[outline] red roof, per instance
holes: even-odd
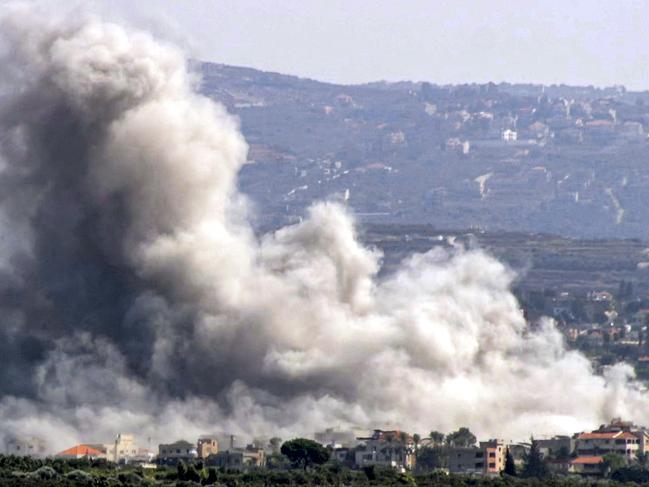
[[[583,457],[578,457],[572,460],[571,464],[575,465],[576,464],[598,464],[603,462],[603,457],[599,456],[581,456]]]
[[[581,440],[594,439],[612,439],[617,438],[622,432],[608,432],[604,433],[582,433],[576,438]]]
[[[56,454],[56,456],[99,456],[103,454],[102,452],[94,448],[90,447],[86,445],[78,445],[63,451]]]
[[[603,432],[581,433],[576,439],[586,440],[591,439],[637,439],[637,436],[629,432],[625,431],[617,431],[615,432]]]

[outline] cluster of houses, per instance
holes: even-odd
[[[353,468],[361,468],[373,465],[393,468],[400,471],[412,471],[417,469],[417,458],[425,448],[435,447],[444,451],[445,465],[436,468],[457,474],[478,475],[499,475],[505,468],[507,454],[510,454],[516,465],[522,466],[531,448],[531,443],[517,443],[496,439],[458,446],[446,443],[442,439],[422,438],[399,430],[375,430],[369,434],[360,435],[353,431],[340,431],[332,428],[315,434],[313,438],[331,451],[331,459]],[[105,444],[79,444],[58,453],[55,458],[74,459],[85,458],[106,460],[117,463],[139,464],[145,467],[155,468],[159,465],[174,465],[180,462],[202,461],[205,465],[229,469],[244,470],[265,468],[268,456],[279,453],[281,440],[274,438],[269,441],[257,440],[244,447],[237,446],[234,436],[224,434],[200,437],[195,443],[183,440],[159,445],[157,452],[137,446],[133,435],[119,434],[113,442]],[[649,453],[649,430],[618,419],[593,431],[577,433],[571,436],[559,436],[535,439],[539,452],[553,473],[567,475],[599,476],[603,474],[607,454],[617,454],[625,463],[630,464]],[[45,443],[37,438],[13,438],[6,442],[5,454],[45,457]]]

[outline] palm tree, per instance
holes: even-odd
[[[422,437],[418,434],[416,432],[413,436],[414,446],[415,446],[414,457],[415,462],[414,463],[416,469],[417,463],[418,451],[421,438]],[[405,454],[404,457],[405,459]]]

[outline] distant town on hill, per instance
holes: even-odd
[[[620,86],[607,88],[499,83],[441,86],[424,82],[374,83],[350,86],[330,84],[247,68],[197,62],[193,67],[202,74],[202,92],[219,101],[240,118],[242,130],[250,146],[249,163],[240,173],[240,188],[254,200],[258,227],[271,228],[298,220],[312,201],[333,197],[346,202],[361,222],[410,224],[425,223],[439,228],[490,231],[540,232],[580,238],[649,238],[649,173],[648,168],[649,92],[631,92]]]

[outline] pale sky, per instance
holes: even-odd
[[[98,0],[82,2],[75,0],[49,0],[52,5],[91,5],[108,17],[122,18],[181,44],[197,58],[229,64],[246,66],[340,83],[354,83],[378,80],[409,80],[448,83],[500,81],[607,85],[623,84],[632,89],[649,89],[649,1],[621,0],[392,0]]]

